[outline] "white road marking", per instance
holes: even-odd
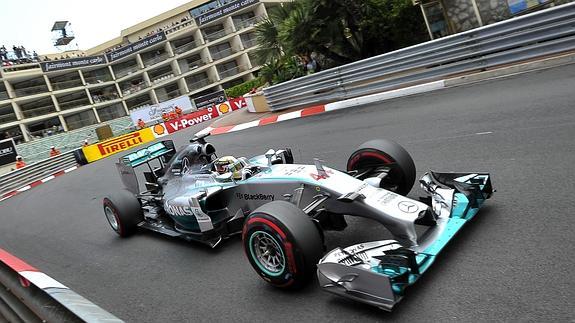
[[[257,127],[259,124],[260,120],[255,120],[255,121],[244,123],[234,126],[233,128],[228,131],[229,132],[233,132],[242,130],[247,129],[253,127]]]
[[[19,192],[23,192],[28,190],[32,188],[31,187],[30,185],[27,185],[17,190]]]
[[[276,122],[278,122],[292,119],[301,117],[301,110],[297,110],[299,111],[295,111],[288,113],[284,113],[286,114],[279,115]]]
[[[72,167],[63,171],[66,173],[71,172],[72,171],[78,168],[76,167],[78,166],[73,166],[75,167]]]
[[[42,183],[45,183],[55,178],[55,176],[53,175],[50,176],[41,180]]]
[[[491,134],[494,132],[489,131],[487,132],[482,132],[476,133],[476,135],[480,135]]]

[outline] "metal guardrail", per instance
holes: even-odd
[[[471,72],[508,64],[512,64],[527,60],[574,50],[575,46],[575,3],[570,3],[542,11],[511,19],[462,33],[424,43],[334,68],[283,83],[264,89],[264,93],[272,111],[314,105],[377,93],[405,86],[428,82],[458,74]]]
[[[5,194],[21,188],[29,184],[50,176],[56,173],[70,168],[77,165],[76,159],[74,156],[74,150],[51,158],[45,159],[36,163],[0,176],[0,197]]]
[[[114,323],[123,321],[98,306],[75,292],[62,285],[57,287],[41,287],[32,282],[28,281],[17,271],[0,260],[0,321],[17,322],[107,322]],[[48,276],[44,276],[48,280],[52,280]],[[43,275],[38,271],[33,273]],[[55,285],[61,285],[54,280]]]

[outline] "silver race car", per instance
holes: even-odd
[[[191,140],[191,144],[177,152],[172,141],[162,141],[121,158],[117,166],[126,189],[103,199],[104,212],[111,227],[123,238],[141,228],[188,240],[201,242],[213,247],[232,234],[241,233],[245,253],[255,271],[270,284],[282,288],[297,288],[303,286],[317,273],[320,286],[326,291],[389,310],[402,298],[405,288],[415,282],[430,266],[437,255],[493,192],[489,173],[446,173],[428,172],[418,181],[428,197],[416,200],[406,197],[415,182],[415,166],[409,154],[397,143],[386,140],[372,140],[362,144],[349,158],[345,172],[324,166],[322,161],[315,159],[313,165],[295,164],[290,149],[270,150],[263,155],[250,158],[227,156],[217,157],[215,148],[205,140],[205,135]],[[381,223],[393,235],[393,240],[371,241],[344,248],[337,248],[325,254],[323,233],[329,230],[344,230],[347,225],[345,216],[365,217]],[[146,164],[149,168],[139,175],[133,169]],[[139,189],[141,180],[145,189]]]

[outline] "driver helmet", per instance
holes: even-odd
[[[217,159],[214,163],[216,171],[221,175],[228,172],[233,172],[233,178],[238,180],[242,178],[241,171],[243,167],[242,163],[236,158],[232,156],[224,156]]]

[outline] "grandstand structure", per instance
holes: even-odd
[[[121,31],[120,36],[96,47],[82,51],[60,54],[40,55],[41,61],[2,66],[0,70],[0,137],[11,137],[21,143],[40,138],[59,137],[61,132],[83,133],[102,123],[127,123],[130,110],[168,100],[185,95],[191,99],[234,86],[254,78],[260,68],[253,57],[253,51],[257,47],[254,25],[267,17],[268,8],[286,1],[262,0],[194,0]]]

